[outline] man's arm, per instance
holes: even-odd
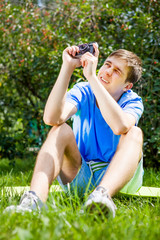
[[[63,123],[64,122],[74,114],[76,113],[77,109],[73,104],[66,102],[66,96],[69,83],[72,74],[75,68],[81,66],[80,61],[81,60],[72,58],[78,51],[78,47],[74,46],[73,47],[69,47],[64,50],[63,55],[63,62],[59,75],[55,84],[49,96],[44,110],[44,114],[43,118],[45,123],[49,125],[58,125]]]
[[[90,80],[90,84],[94,93],[95,94],[98,105],[103,117],[107,123],[116,135],[120,135],[128,132],[131,127],[135,125],[136,121],[135,117],[132,115],[128,113],[125,113],[118,104],[108,92],[101,84],[98,80],[96,76],[94,79],[93,77],[91,82]]]
[[[135,125],[136,121],[135,117],[129,113],[125,113],[114,99],[102,85],[98,79],[96,75],[96,71],[98,59],[98,55],[99,53],[97,48],[95,45],[95,56],[92,55],[88,53],[82,56],[82,65],[84,68],[83,72],[85,76],[89,82],[94,93],[100,110],[104,119],[116,135],[120,135],[125,133],[128,132],[131,127]]]

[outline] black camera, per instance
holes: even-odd
[[[93,43],[88,43],[90,44],[85,43],[84,44],[78,45],[79,49],[79,53],[75,53],[77,54],[73,57],[76,58],[80,58],[81,56],[87,52],[89,52],[93,54],[94,56],[95,51],[93,45]]]

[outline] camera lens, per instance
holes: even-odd
[[[83,50],[87,49],[88,45],[87,44],[84,44],[80,45],[80,50],[85,51]]]

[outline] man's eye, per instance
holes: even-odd
[[[115,72],[120,75],[120,71],[116,69],[115,68]]]

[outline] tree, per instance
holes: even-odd
[[[147,160],[144,165],[149,166],[159,167],[160,160],[158,158],[160,137],[159,132],[159,116],[158,93],[160,89],[159,82],[159,54],[158,50],[160,37],[159,26],[160,7],[157,0],[146,0],[142,2],[139,0],[131,1],[123,1],[111,0],[107,1],[102,0],[100,4],[97,0],[57,1],[53,5],[50,1],[46,1],[46,8],[40,9],[34,2],[28,0],[19,5],[5,1],[1,1],[0,8],[0,34],[1,38],[0,47],[0,65],[1,69],[0,84],[1,94],[0,98],[1,120],[0,124],[1,132],[1,143],[0,152],[2,156],[6,156],[8,146],[13,146],[13,154],[9,153],[7,154],[14,159],[15,153],[23,153],[25,147],[32,145],[39,146],[46,135],[48,129],[42,121],[43,109],[48,95],[57,77],[61,63],[61,55],[64,48],[68,45],[79,44],[85,42],[97,41],[100,49],[99,63],[98,68],[102,63],[108,54],[114,50],[120,48],[124,48],[132,51],[142,58],[144,71],[142,80],[135,85],[135,90],[142,96],[145,109],[140,125],[144,133],[144,155]],[[77,69],[74,73],[71,83],[71,87],[75,82],[84,80],[81,69]],[[11,139],[6,147],[7,138]]]

